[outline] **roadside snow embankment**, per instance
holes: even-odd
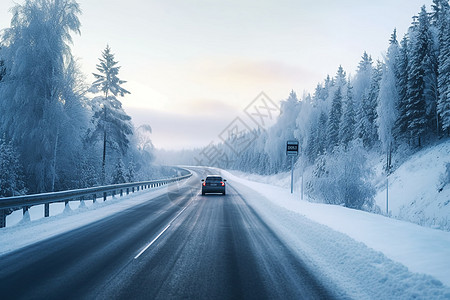
[[[243,195],[246,200],[291,248],[311,258],[318,268],[335,280],[339,281],[340,286],[348,286],[347,292],[351,290],[352,297],[363,298],[378,296],[382,298],[390,295],[394,298],[416,297],[421,298],[450,298],[450,258],[448,250],[450,249],[450,233],[417,225],[378,215],[334,205],[319,204],[301,201],[298,193],[291,194],[288,189],[243,179],[223,170],[222,175]],[[360,286],[359,290],[353,287]]]
[[[442,183],[444,175],[446,171],[446,166],[450,161],[450,139],[437,145],[426,148],[414,154],[396,170],[389,177],[389,214],[396,218],[416,223],[420,225],[432,227],[450,231],[450,183],[445,185]],[[377,194],[375,198],[376,204],[385,212],[386,202],[386,184],[384,182],[379,185]]]

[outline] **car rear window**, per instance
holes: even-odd
[[[210,182],[211,181],[222,181],[222,178],[220,177],[208,177],[207,176],[206,181]]]

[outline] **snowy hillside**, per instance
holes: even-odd
[[[390,175],[389,180],[389,213],[392,217],[411,222],[424,226],[450,231],[450,184],[443,186],[442,182],[446,169],[446,164],[450,162],[450,139],[437,145],[430,146],[414,154]],[[373,169],[377,170],[376,183],[377,190],[375,201],[380,210],[384,214],[386,210],[386,186],[385,175],[381,174],[385,163],[384,158],[372,156],[371,160],[376,162]],[[290,172],[285,172],[268,176],[264,176],[234,171],[232,173],[248,179],[289,189],[290,185]],[[294,191],[300,191],[301,183],[301,169],[297,166],[294,175],[295,180]],[[306,168],[305,173],[311,172],[310,168]]]
[[[403,220],[411,221],[420,225],[429,226],[450,231],[450,184],[445,185],[442,183],[446,168],[446,164],[450,162],[450,139],[437,145],[428,147],[414,154],[396,170],[389,177],[389,214],[394,217]],[[384,180],[377,185],[376,203],[384,213],[386,210],[386,184]]]

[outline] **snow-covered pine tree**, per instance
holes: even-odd
[[[409,58],[409,40],[406,34],[401,41],[401,46],[399,50],[398,60],[397,67],[398,72],[397,75],[397,85],[399,97],[397,106],[397,110],[398,114],[395,123],[393,134],[395,139],[397,143],[402,142],[409,142],[408,129],[407,109],[406,107],[408,99],[408,80]]]
[[[439,46],[440,50],[438,58],[438,83],[439,97],[437,105],[437,110],[441,120],[441,126],[443,130],[447,132],[447,135],[450,135],[450,20],[449,22],[450,14],[450,10],[448,0],[434,0],[436,8],[434,9],[436,15],[435,19],[436,25],[439,31]]]
[[[2,57],[1,54],[1,50],[2,48],[0,47],[0,82],[1,82],[3,78],[6,73],[6,70],[4,65],[4,61],[1,57]]]
[[[129,136],[133,133],[132,129],[131,118],[125,112],[122,107],[122,103],[116,97],[131,93],[120,86],[127,82],[119,79],[118,75],[120,68],[108,44],[106,48],[102,53],[102,57],[98,60],[101,62],[96,66],[99,74],[94,73],[96,80],[91,87],[94,92],[100,91],[103,95],[96,97],[92,100],[92,105],[94,113],[93,118],[94,128],[88,132],[88,137],[93,141],[97,141],[101,140],[103,144],[102,169],[102,184],[105,184],[106,174],[106,163],[107,147],[123,156],[126,152],[129,146]]]
[[[423,63],[425,71],[424,82],[425,82],[424,91],[424,95],[426,103],[426,110],[428,123],[427,127],[428,134],[439,136],[441,131],[441,126],[437,107],[439,99],[439,87],[438,82],[440,43],[439,39],[440,35],[439,31],[439,26],[440,20],[434,20],[435,17],[441,18],[441,12],[432,12],[429,16],[429,40],[430,50]],[[435,0],[435,2],[446,2],[439,0]],[[431,6],[434,10],[434,5]]]
[[[264,152],[268,154],[270,158],[270,164],[272,164],[272,172],[277,172],[281,170],[288,170],[290,163],[290,158],[288,159],[285,154],[283,148],[278,146],[278,145],[286,143],[287,140],[291,140],[294,138],[294,134],[296,123],[296,119],[301,109],[302,103],[299,101],[295,92],[292,89],[288,98],[281,102],[281,111],[276,124],[275,124],[266,131],[268,135],[266,144],[264,146]]]
[[[119,158],[115,166],[115,168],[112,175],[112,184],[117,184],[124,183],[127,181],[126,178],[127,176],[124,164],[121,158]]]
[[[9,197],[13,196],[24,195],[26,191],[24,183],[22,179],[22,167],[19,160],[19,155],[12,143],[12,141],[7,142],[5,133],[1,139],[0,137],[0,197]]]
[[[339,66],[335,79],[335,88],[332,99],[331,108],[329,114],[327,130],[327,147],[331,152],[337,146],[339,145],[339,136],[341,123],[342,113],[343,92],[346,81],[346,74],[342,67],[343,66]]]
[[[73,71],[76,67],[70,49],[71,33],[79,33],[80,24],[78,16],[81,12],[78,3],[73,0],[62,0],[58,1],[44,0],[37,1],[26,0],[23,5],[16,4],[12,11],[13,15],[11,26],[3,31],[1,56],[5,63],[6,73],[0,86],[0,111],[1,119],[0,130],[7,133],[17,147],[26,170],[27,185],[32,192],[54,191],[60,170],[70,170],[77,167],[72,155],[80,148],[78,142],[82,133],[85,119],[81,116],[85,111],[81,103],[81,94],[73,88],[80,83]],[[61,162],[61,158],[67,158],[64,166]]]
[[[397,79],[398,70],[397,70],[399,54],[399,45],[396,36],[396,30],[394,30],[389,43],[390,43],[385,59],[385,63],[382,69],[382,74],[377,102],[377,114],[378,136],[386,152],[387,156],[386,170],[389,170],[391,163],[391,156],[393,148],[394,139],[393,134],[394,125],[398,115],[397,108],[399,99],[399,95],[397,87],[398,77]]]
[[[344,104],[344,110],[342,122],[342,126],[340,136],[340,140],[345,149],[347,149],[348,144],[354,139],[355,133],[356,116],[355,113],[353,95],[353,88],[349,80],[347,87],[347,91],[345,100]]]
[[[84,188],[93,187],[98,185],[100,181],[100,173],[95,163],[96,159],[91,153],[86,154],[82,155],[79,159],[80,164],[81,164],[79,172],[78,188]]]
[[[382,73],[383,63],[378,59],[376,65],[373,69],[371,78],[371,82],[368,96],[366,104],[367,105],[365,111],[369,127],[368,128],[368,139],[365,143],[365,146],[370,149],[378,139],[378,132],[377,128],[378,126],[376,121],[377,117],[377,100],[379,92],[379,87]]]
[[[430,28],[430,21],[424,5],[419,14],[417,23],[414,23],[411,32],[411,40],[409,64],[408,69],[408,86],[406,110],[407,121],[408,125],[409,137],[411,141],[416,142],[419,147],[422,145],[422,141],[427,129],[427,99],[425,93],[426,82],[425,79],[427,72],[428,65],[432,50]]]
[[[315,160],[319,151],[318,150],[318,142],[317,137],[318,133],[317,132],[318,123],[318,119],[316,116],[314,119],[310,119],[311,121],[310,127],[307,139],[307,143],[305,149],[305,153],[310,163],[313,163]]]
[[[373,72],[372,59],[365,51],[361,58],[356,75],[353,81],[354,100],[356,113],[357,117],[356,128],[356,137],[362,139],[365,145],[368,145],[371,138],[371,134],[370,121],[368,115],[370,113],[369,106],[369,96]]]

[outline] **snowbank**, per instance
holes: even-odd
[[[399,219],[408,221],[423,225],[450,231],[450,183],[443,187],[441,178],[446,170],[446,164],[450,162],[450,139],[437,145],[428,147],[423,150],[418,152],[413,155],[389,176],[389,214]],[[386,184],[384,182],[379,185],[378,192],[375,198],[376,203],[385,213],[386,209]]]

